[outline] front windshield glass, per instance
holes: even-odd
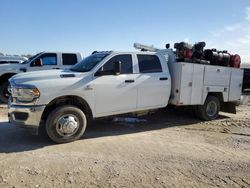
[[[80,62],[71,67],[70,71],[71,70],[77,72],[87,72],[91,70],[98,64],[106,57],[110,54],[107,53],[95,53],[97,54],[93,54],[87,57]]]
[[[39,55],[43,52],[39,53],[31,57],[27,60],[23,62],[22,63],[22,64],[26,64],[32,60],[33,59],[34,59],[39,56]]]

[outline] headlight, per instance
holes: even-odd
[[[32,86],[33,87],[29,86],[30,87],[19,85],[21,86],[15,87],[15,86],[10,89],[11,91],[11,93],[12,97],[17,99],[17,101],[22,102],[32,102],[36,99],[39,98],[40,94],[39,90],[36,88]]]

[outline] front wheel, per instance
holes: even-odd
[[[68,105],[66,106],[62,106],[57,108],[53,111],[50,114],[47,119],[46,124],[46,131],[51,140],[57,143],[66,143],[74,141],[80,139],[83,134],[84,134],[87,124],[87,120],[86,116],[83,111],[76,107],[74,106]]]
[[[217,97],[213,96],[208,96],[203,106],[197,106],[196,113],[200,119],[207,121],[213,120],[217,118],[220,110],[220,102]]]

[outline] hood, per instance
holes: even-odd
[[[29,84],[29,82],[40,81],[46,80],[47,81],[53,80],[54,83],[55,79],[64,79],[78,77],[82,76],[87,73],[83,73],[73,72],[69,70],[47,70],[45,71],[36,71],[24,73],[21,73],[14,76],[10,79],[10,81],[14,81],[15,84]]]
[[[0,71],[4,70],[5,71],[11,70],[10,71],[16,70],[20,71],[18,70],[23,67],[25,68],[27,67],[23,64],[19,63],[14,63],[16,64],[0,64]]]
[[[2,62],[4,61],[0,61],[0,65],[5,65],[3,64],[7,65],[5,64],[11,64],[11,65],[20,63],[22,62],[15,60],[17,61],[13,60],[12,61],[11,63],[7,61]]]

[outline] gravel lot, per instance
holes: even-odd
[[[5,106],[0,106],[0,187],[100,187],[250,187],[250,106],[239,106],[237,115],[221,114],[218,120],[210,122],[201,122],[193,117],[187,110],[177,109],[162,110],[147,117],[147,122],[134,124],[120,123],[114,123],[110,121],[96,121],[87,131],[83,139],[70,144],[55,145],[45,137],[33,136],[24,130],[11,126],[7,121],[7,110]]]

